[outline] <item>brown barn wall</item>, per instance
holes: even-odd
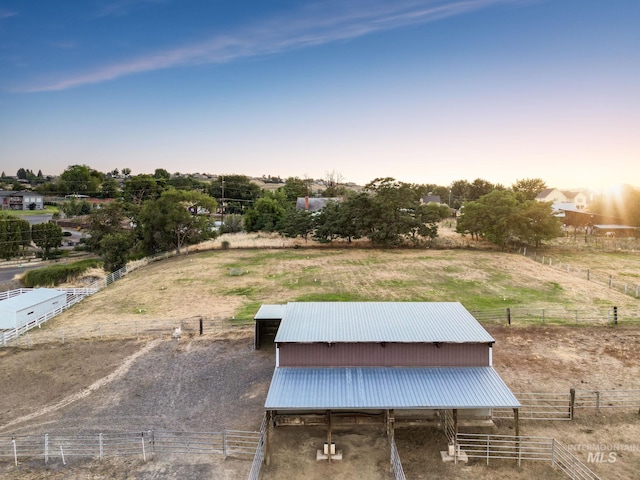
[[[433,366],[489,366],[489,346],[485,344],[441,344],[439,348],[431,343],[387,343],[384,348],[380,343],[334,343],[329,347],[327,343],[299,344],[279,344],[279,365],[283,367],[326,367],[395,366],[410,367]]]

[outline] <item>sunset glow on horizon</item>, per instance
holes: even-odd
[[[292,176],[321,179],[329,172],[338,172],[344,181],[362,185],[378,177],[392,177],[404,182],[449,185],[452,181],[482,179],[508,186],[523,178],[542,178],[548,186],[563,189],[586,188],[601,192],[622,183],[640,188],[640,1],[604,2],[597,0],[446,0],[258,2],[254,0],[211,2],[200,0],[111,0],[56,2],[5,1],[0,8],[0,169],[13,176],[20,167],[55,175],[74,164],[85,164],[104,172],[129,167],[135,175],[165,168],[168,172]]]

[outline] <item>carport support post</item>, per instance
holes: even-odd
[[[331,463],[332,456],[331,453],[332,440],[331,437],[332,433],[331,416],[331,411],[327,409],[327,437],[328,451],[327,449],[328,455],[328,462]]]
[[[387,433],[388,437],[393,438],[394,436],[394,430],[395,416],[394,409],[389,409],[391,410],[387,410]]]
[[[514,424],[516,440],[516,450],[518,457],[517,462],[519,468],[521,464],[520,449],[520,442],[519,435],[520,437],[519,422],[519,408],[515,408],[513,409],[514,413]]]
[[[457,465],[458,455],[457,435],[458,433],[458,410],[453,408],[452,413],[453,420],[454,434],[454,464]]]
[[[265,444],[264,458],[264,462],[268,467],[270,464],[270,452],[272,436],[274,413],[272,410],[267,411],[266,425]]]

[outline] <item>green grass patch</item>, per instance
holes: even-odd
[[[306,288],[314,286],[318,287],[322,285],[322,281],[318,276],[310,275],[303,275],[298,277],[292,277],[284,278],[281,284],[286,287],[292,289]]]
[[[22,279],[22,283],[26,286],[31,288],[38,287],[48,287],[55,286],[68,281],[82,274],[90,268],[101,268],[103,264],[102,261],[95,259],[87,259],[67,264],[63,264],[53,265],[33,270],[28,271]]]
[[[229,289],[224,292],[224,295],[231,296],[251,296],[255,294],[257,289],[254,287],[248,286],[244,286],[246,287],[240,287]]]
[[[375,281],[375,285],[385,288],[394,289],[413,288],[421,284],[419,280],[409,279],[411,280],[391,279],[387,279],[383,280],[379,280]]]
[[[319,292],[315,293],[308,293],[296,297],[294,301],[301,302],[346,302],[367,301],[371,301],[375,300],[368,296],[362,296],[349,292]]]
[[[244,322],[253,321],[253,320],[263,302],[257,302],[253,301],[244,304],[240,308],[236,309],[233,321],[241,323]]]

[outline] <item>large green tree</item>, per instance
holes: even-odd
[[[279,190],[275,192],[265,191],[263,197],[257,200],[251,208],[247,212],[245,216],[245,228],[247,232],[264,231],[272,232],[276,231],[280,223],[287,213],[288,209],[288,205],[284,193]]]
[[[61,175],[57,185],[58,193],[62,195],[82,195],[95,196],[99,191],[99,187],[104,179],[104,174],[93,169],[85,165],[71,165]]]
[[[166,187],[163,179],[157,179],[150,175],[143,174],[127,178],[123,184],[122,194],[124,201],[131,204],[134,206],[139,207],[144,201],[157,199],[165,189]]]
[[[457,231],[462,234],[470,234],[476,237],[480,236],[503,249],[511,243],[519,243],[532,244],[538,246],[542,241],[551,239],[561,235],[561,226],[559,220],[552,216],[551,205],[530,200],[521,202],[518,194],[509,190],[495,190],[475,201],[465,203],[458,218]]]
[[[513,184],[511,188],[514,192],[518,193],[522,201],[529,200],[534,200],[538,194],[547,188],[546,183],[542,179],[538,178],[527,178],[523,179],[519,179]]]
[[[206,194],[197,191],[169,189],[163,192],[157,200],[149,199],[144,202],[135,220],[137,232],[142,240],[146,254],[173,249],[179,254],[182,248],[194,243],[215,237],[216,233],[214,228],[213,215],[217,206],[216,200]]]
[[[260,196],[260,187],[248,177],[244,175],[224,175],[211,182],[207,190],[210,196],[216,199],[221,206],[224,198],[224,214],[244,214]]]
[[[7,260],[17,256],[30,244],[31,238],[31,229],[28,221],[16,216],[0,214],[0,258]]]
[[[47,259],[51,257],[51,249],[57,249],[61,244],[63,236],[61,227],[54,223],[50,222],[35,224],[31,226],[31,236],[34,244],[43,250],[43,258]]]

